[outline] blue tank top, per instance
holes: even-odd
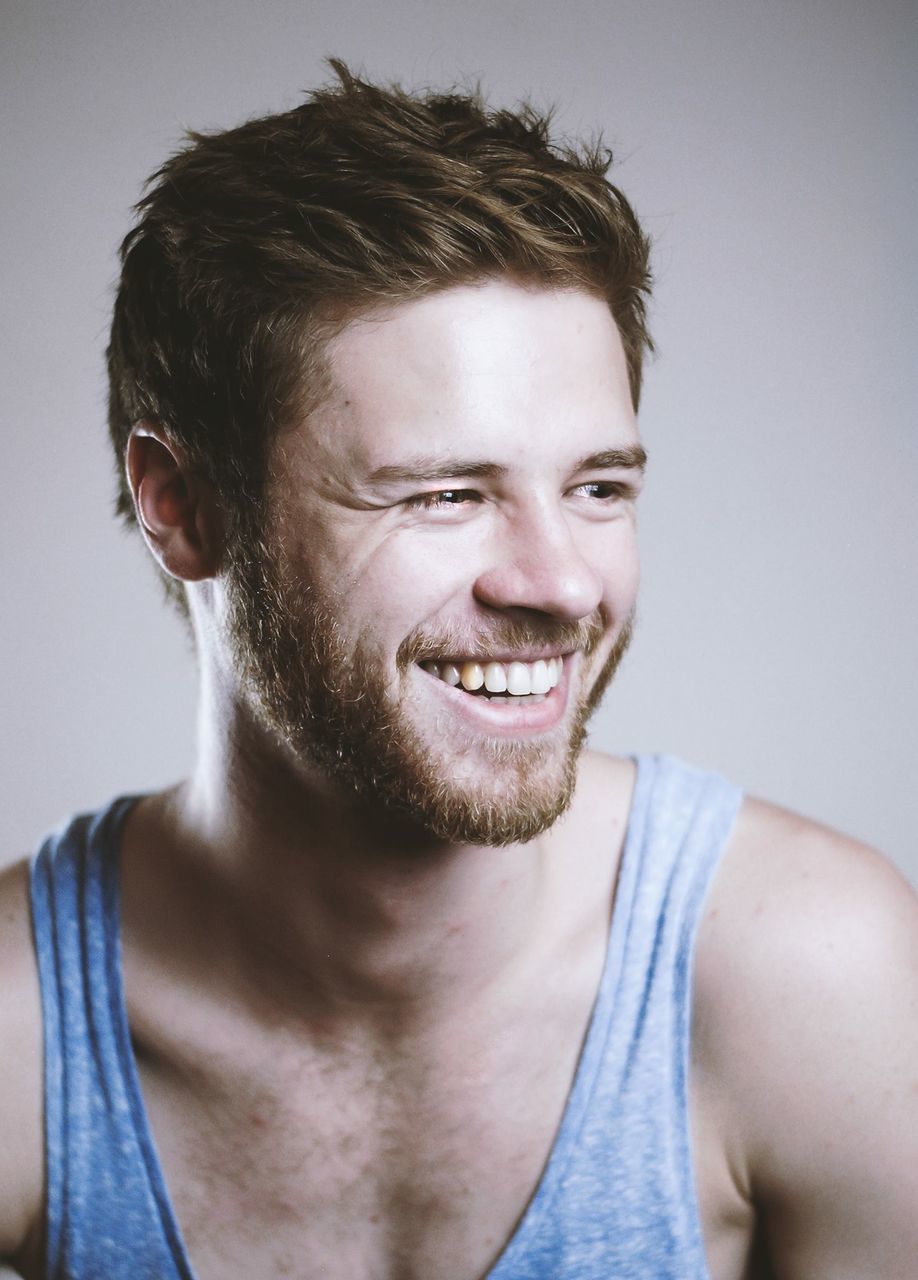
[[[706,890],[736,816],[741,794],[719,776],[699,772],[667,757],[641,757],[618,880],[606,961],[571,1091],[546,1165],[529,1206],[486,1280],[707,1280],[689,1135],[687,1083],[693,942]],[[60,1280],[194,1280],[145,1113],[126,1015],[120,960],[118,886],[119,832],[133,799],[121,798],[97,815],[79,817],[44,843],[31,865],[33,925],[42,992],[45,1049],[46,1277]]]

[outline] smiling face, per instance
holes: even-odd
[[[230,619],[238,665],[262,716],[294,751],[367,800],[406,815],[442,839],[495,844],[528,839],[548,827],[570,802],[584,725],[627,645],[638,580],[634,508],[643,465],[620,336],[605,303],[588,294],[491,282],[451,289],[351,321],[329,346],[332,394],[308,419],[282,435],[275,450],[269,496],[271,522],[256,553],[239,558],[229,584]]]

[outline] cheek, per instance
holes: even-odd
[[[589,560],[602,580],[605,605],[610,617],[617,622],[623,620],[631,612],[637,597],[640,579],[640,564],[634,522],[630,520],[609,528],[603,537],[598,537],[588,553]]]
[[[636,543],[632,543],[628,556],[623,557],[615,589],[620,602],[620,611],[630,612],[635,603],[640,583],[640,562],[637,550]]]
[[[445,545],[442,537],[405,537],[389,539],[353,576],[348,594],[352,602],[357,602],[367,630],[399,642],[420,625],[428,623],[448,610],[449,606],[469,594],[474,577],[474,558],[456,542]]]

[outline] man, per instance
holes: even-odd
[[[386,1280],[636,1277],[903,1277],[918,1274],[915,902],[894,873],[872,853],[667,758],[619,761],[581,751],[586,722],[627,647],[638,584],[634,510],[646,459],[634,420],[646,346],[647,242],[597,153],[559,151],[534,113],[489,113],[475,96],[415,96],[362,83],[336,64],[340,82],[289,113],[192,141],[158,173],[126,241],[110,349],[111,429],[122,476],[120,511],[135,522],[193,628],[201,674],[198,759],[191,779],[165,794],[126,799],[70,825],[3,878],[0,1004],[3,1032],[0,1243],[26,1277],[317,1277]]]

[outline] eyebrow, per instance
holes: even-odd
[[[464,477],[486,479],[496,479],[506,474],[507,468],[496,463],[456,458],[435,459],[415,458],[400,464],[384,465],[373,471],[367,479],[371,482],[402,482],[419,483],[440,481]],[[647,453],[641,445],[605,450],[586,455],[577,462],[572,471],[621,469],[644,471],[647,461]]]
[[[575,471],[609,469],[620,469],[644,471],[647,465],[648,457],[646,450],[639,444],[622,449],[615,449],[600,451],[583,457],[574,468]]]

